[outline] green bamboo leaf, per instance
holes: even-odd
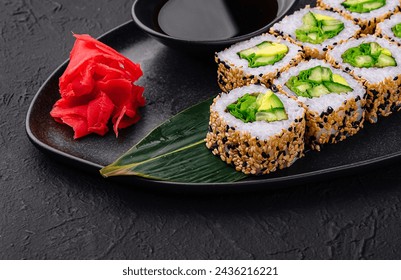
[[[153,130],[143,139],[113,163],[103,168],[100,172],[104,177],[126,175],[132,175],[159,180],[164,180],[176,182],[200,183],[229,182],[237,181],[246,177],[243,173],[235,171],[233,167],[229,166],[217,157],[213,156],[211,152],[206,148],[204,140],[208,127],[209,109],[213,99],[209,99],[177,114]]]

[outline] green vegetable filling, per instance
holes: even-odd
[[[320,44],[326,40],[334,37],[338,35],[344,28],[344,23],[341,21],[332,17],[327,16],[310,12],[309,12],[302,17],[303,24],[300,28],[295,30],[296,37],[299,41],[304,42],[308,42],[314,44]]]
[[[241,97],[235,102],[227,106],[227,110],[230,114],[246,123],[250,122],[259,121],[273,122],[288,119],[284,106],[282,102],[277,95],[276,95],[270,90],[265,93],[260,93],[246,94]]]
[[[392,66],[397,66],[397,62],[392,56],[391,52],[387,48],[382,48],[379,44],[375,42],[369,43],[363,43],[356,47],[351,48],[344,52],[341,57],[345,63],[348,63],[355,67],[363,68],[367,68],[376,67],[380,68]]]
[[[397,24],[392,27],[392,30],[395,36],[399,38],[401,38],[401,23]]]
[[[276,43],[268,41],[264,41],[254,47],[243,50],[237,53],[239,57],[248,61],[248,67],[253,68],[269,65],[273,65],[277,62],[283,59],[288,52],[288,47],[284,44]]]
[[[343,93],[353,91],[353,90],[342,76],[332,73],[331,69],[326,67],[318,66],[302,71],[297,76],[293,76],[287,81],[286,86],[298,96],[310,98],[324,96],[322,95],[333,93]]]
[[[340,4],[351,12],[362,13],[366,13],[380,8],[386,5],[386,0],[347,0]]]

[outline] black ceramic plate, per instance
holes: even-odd
[[[215,95],[220,91],[216,82],[216,67],[212,57],[199,59],[184,55],[168,48],[142,33],[133,22],[129,22],[112,31],[102,38],[102,41],[121,52],[132,60],[141,64],[144,74],[139,83],[145,87],[145,93],[148,103],[142,111],[143,118],[139,123],[130,128],[121,131],[117,140],[112,132],[105,137],[91,136],[76,141],[70,128],[55,122],[49,114],[53,104],[59,98],[58,89],[58,79],[65,69],[66,63],[55,71],[39,90],[33,101],[27,114],[26,127],[29,138],[40,149],[65,162],[99,175],[98,171],[101,167],[109,164],[140,140],[152,129],[171,116],[188,107]],[[169,186],[173,188],[205,190],[210,189],[234,189],[242,187],[258,186],[266,189],[340,174],[379,163],[384,163],[401,156],[401,128],[401,112],[380,120],[378,124],[372,125],[367,124],[360,133],[338,144],[325,146],[321,152],[310,152],[291,167],[267,176],[247,179],[236,183],[216,184],[179,184],[171,182],[156,182],[133,177],[125,177],[124,181],[129,184],[147,183],[160,186]]]

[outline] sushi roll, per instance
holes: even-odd
[[[397,13],[386,20],[378,24],[376,28],[376,36],[381,37],[383,37],[393,42],[395,42],[399,45],[401,45],[401,13]]]
[[[337,13],[317,8],[311,8],[307,6],[303,9],[298,11],[291,15],[287,16],[279,22],[273,25],[270,31],[273,34],[279,34],[294,41],[298,45],[303,46],[306,57],[319,58],[324,58],[327,50],[347,39],[356,36],[360,33],[360,27],[351,20],[346,19]]]
[[[269,173],[289,166],[297,159],[303,156],[304,146],[305,120],[305,109],[295,100],[288,97],[283,94],[275,93],[261,85],[250,85],[232,90],[229,94],[223,93],[216,97],[210,109],[209,131],[206,137],[206,146],[213,154],[218,156],[225,162],[234,166],[237,171],[241,171],[247,174],[260,175]]]
[[[220,52],[216,53],[215,60],[218,65],[218,83],[222,91],[227,92],[235,88],[251,84],[260,83],[264,84],[268,86],[273,78],[279,73],[290,66],[298,63],[304,57],[300,47],[282,39],[272,35],[264,34],[243,42],[238,43]]]
[[[359,80],[363,82],[367,89],[366,108],[366,116],[372,124],[376,122],[379,115],[386,116],[390,115],[392,111],[399,111],[401,104],[401,97],[399,88],[401,84],[401,52],[399,47],[394,43],[389,42],[388,40],[371,35],[367,35],[360,38],[350,40],[336,47],[327,53],[327,61],[336,67],[338,67],[350,73]]]
[[[390,17],[394,13],[399,12],[400,4],[399,0],[317,0],[317,5],[325,9],[336,11],[340,13],[346,18],[350,19],[360,26],[363,34],[372,34],[375,30],[376,24]]]
[[[297,98],[307,108],[306,115],[306,143],[313,149],[320,150],[322,144],[331,143],[336,143],[346,138],[355,134],[363,127],[364,117],[364,112],[363,108],[365,103],[364,96],[366,91],[362,84],[357,81],[350,75],[338,69],[333,68],[330,64],[321,60],[314,59],[300,63],[297,67],[290,68],[287,72],[282,73],[281,77],[274,81],[274,84],[288,94]]]

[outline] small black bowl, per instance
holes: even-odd
[[[170,36],[160,31],[160,28],[156,27],[157,15],[158,10],[160,10],[161,6],[165,1],[159,0],[134,0],[132,8],[132,16],[135,23],[144,31],[157,40],[165,45],[183,52],[194,54],[210,54],[223,49],[235,43],[246,40],[266,32],[272,25],[283,17],[299,0],[277,0],[278,6],[277,16],[269,23],[263,27],[250,33],[243,35],[226,39],[197,41],[178,38]]]

